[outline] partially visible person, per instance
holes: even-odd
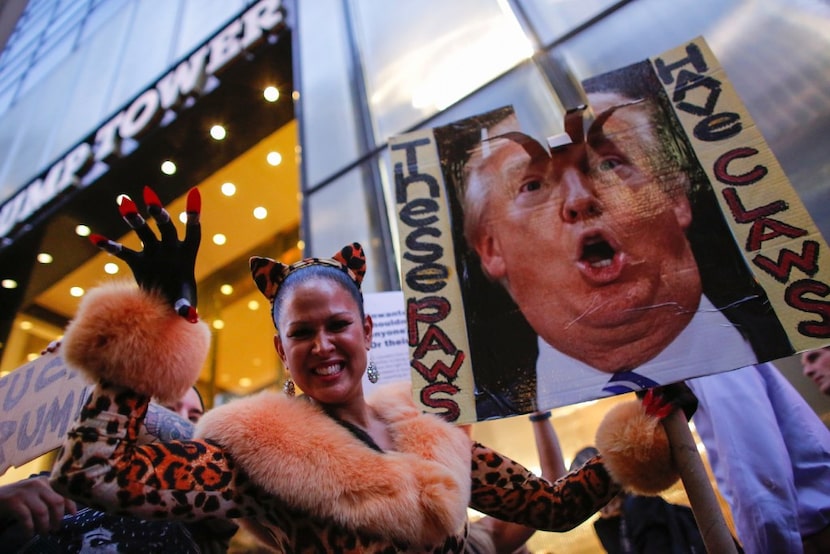
[[[770,553],[809,554],[830,552],[830,432],[803,398],[773,364],[765,363],[726,372],[686,381],[700,402],[693,421],[704,446],[720,492],[731,509],[738,538],[747,554],[766,554]]]
[[[489,516],[485,516],[471,523],[467,547],[469,554],[517,554],[529,552],[525,544],[537,530],[533,528],[508,522]],[[565,474],[566,470],[558,437],[550,421],[551,415],[550,411],[532,413],[528,418],[532,424],[537,452],[539,457],[542,476],[552,482]]]
[[[209,527],[201,524],[184,524],[173,521],[146,521],[127,516],[110,514],[80,505],[61,495],[49,485],[49,475],[45,473],[0,487],[0,542],[3,552],[39,554],[45,552],[77,553],[114,552],[143,554],[150,552],[177,554],[213,554],[227,551],[230,539],[237,530],[236,524],[223,521]],[[144,428],[139,435],[142,443],[192,436],[194,425],[205,411],[197,387],[191,387],[181,398],[161,404],[149,404]],[[59,345],[50,345],[47,351],[55,351]]]
[[[826,395],[830,395],[830,346],[826,346],[822,348],[806,351],[802,353],[800,358],[803,369],[804,376],[812,380],[821,393]]]

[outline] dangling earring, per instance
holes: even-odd
[[[290,397],[294,397],[296,392],[295,387],[293,380],[290,377],[285,380],[284,384],[283,389],[284,394]]]
[[[377,367],[373,360],[370,360],[367,369],[367,376],[369,381],[374,384],[379,380],[379,372]]]

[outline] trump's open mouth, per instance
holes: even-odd
[[[616,280],[622,270],[623,262],[619,249],[613,241],[608,239],[600,232],[583,235],[581,240],[580,253],[577,265],[585,278],[595,284],[603,284]]]

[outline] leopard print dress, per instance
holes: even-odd
[[[368,553],[415,552],[464,553],[468,526],[464,524],[454,533],[433,544],[412,544],[397,540],[383,529],[355,529],[301,509],[255,481],[218,440],[202,439],[137,444],[137,440],[149,399],[127,388],[101,382],[94,389],[59,454],[52,473],[52,486],[68,496],[98,509],[150,519],[174,519],[188,521],[231,518],[248,527],[275,552],[321,552]],[[587,519],[619,491],[597,457],[552,484],[517,463],[480,444],[472,443],[470,506],[485,514],[544,530],[567,531]],[[268,463],[280,464],[279,458]]]

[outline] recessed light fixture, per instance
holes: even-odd
[[[218,234],[213,235],[212,239],[215,245],[223,245],[226,243],[227,239],[225,235],[220,233],[216,233]]]
[[[232,294],[234,289],[232,285],[228,284],[224,284],[220,286],[220,291],[223,295],[228,296]]]
[[[42,252],[37,255],[37,261],[42,264],[49,264],[53,262],[53,257],[50,253]]]
[[[219,330],[223,329],[225,325],[224,321],[220,319],[217,319],[212,322],[212,327],[215,329]]]
[[[267,209],[261,206],[259,206],[253,209],[253,215],[257,220],[262,220],[266,218],[268,214]]]
[[[279,166],[282,161],[282,157],[280,153],[275,151],[272,151],[267,154],[266,159],[269,164],[273,166]]]
[[[302,251],[304,250],[305,246],[305,244],[303,240],[298,240],[296,245],[299,250]]]
[[[20,322],[20,329],[24,330],[25,331],[31,330],[33,328],[33,324],[31,321],[25,320]]]
[[[258,301],[256,300],[250,300],[247,305],[248,309],[252,311],[255,311],[259,309],[260,305]]]
[[[269,86],[264,89],[263,94],[265,99],[270,102],[274,102],[278,100],[280,95],[279,90],[275,86]]]
[[[179,215],[179,218],[178,218],[180,222],[186,224],[187,222],[187,215],[186,211],[182,211]]]
[[[226,129],[221,125],[216,124],[212,126],[210,130],[210,136],[217,141],[222,140],[226,137]]]
[[[35,360],[39,357],[39,354],[35,353],[28,353],[26,357],[27,361],[31,362]]]
[[[222,184],[220,189],[223,195],[230,197],[236,193],[237,188],[235,184],[231,182],[226,182]]]
[[[2,279],[4,280],[0,281],[0,286],[2,286],[2,288],[8,289],[12,289],[17,288],[18,284],[14,279]]]
[[[83,288],[78,286],[74,286],[72,287],[71,287],[69,292],[71,296],[78,298],[83,296],[85,292]]]
[[[89,236],[91,233],[91,231],[89,227],[83,224],[80,224],[75,227],[75,232],[78,236],[85,237]]]
[[[104,271],[108,274],[113,275],[118,273],[119,272],[119,268],[117,264],[113,262],[109,262],[104,265]]]
[[[245,377],[241,378],[240,378],[238,382],[240,387],[247,388],[251,386],[253,381],[249,378]]]
[[[172,175],[176,173],[177,167],[175,163],[169,160],[165,160],[161,165],[161,170],[164,174],[168,175]]]

